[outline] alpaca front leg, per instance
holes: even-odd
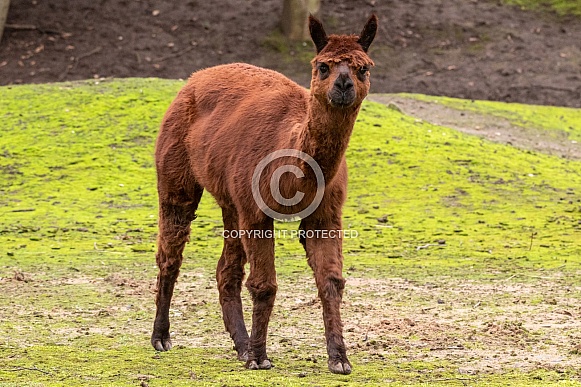
[[[230,238],[226,238],[222,255],[218,263],[216,273],[217,282],[219,293],[219,299],[222,310],[224,324],[226,329],[229,333],[234,345],[239,360],[247,361],[248,356],[247,349],[249,338],[244,321],[242,303],[240,295],[242,283],[244,275],[244,263],[242,245],[238,249],[239,242],[229,240]]]
[[[225,234],[224,235],[224,245],[222,255],[218,263],[216,271],[216,276],[219,293],[219,298],[222,310],[224,324],[232,339],[238,355],[239,360],[247,361],[248,357],[247,351],[249,338],[244,321],[242,303],[240,295],[244,274],[244,266],[246,262],[246,257],[241,240],[237,234],[238,230],[237,213],[229,208],[222,208]]]
[[[325,231],[311,229],[305,221],[301,226],[307,234],[302,241],[307,252],[308,262],[314,273],[315,279],[323,309],[323,316],[328,356],[328,366],[331,373],[344,374],[351,374],[352,367],[347,357],[343,336],[343,327],[341,319],[340,309],[345,281],[342,276],[342,240],[339,236],[341,227],[325,227]],[[309,233],[309,229],[314,232]]]
[[[270,369],[272,365],[266,354],[266,343],[268,324],[273,307],[277,290],[276,275],[274,261],[274,239],[272,233],[274,222],[270,219],[263,224],[253,227],[246,228],[246,230],[257,233],[246,235],[242,238],[244,248],[250,264],[250,273],[245,285],[250,292],[253,303],[252,328],[248,348],[248,359],[245,366],[250,369]],[[268,231],[272,235],[265,235]]]

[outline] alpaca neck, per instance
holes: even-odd
[[[306,126],[302,144],[302,151],[312,156],[318,164],[323,172],[326,182],[331,181],[337,172],[346,151],[360,105],[346,108],[335,108],[325,103],[322,103],[313,96],[311,96],[311,102],[309,108],[309,118]]]

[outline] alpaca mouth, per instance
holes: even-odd
[[[329,103],[334,107],[346,107],[350,106],[354,103],[355,99],[355,92],[352,90],[342,91],[334,89],[328,94]]]

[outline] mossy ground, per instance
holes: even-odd
[[[349,195],[344,218],[345,227],[356,231],[359,237],[345,240],[345,270],[348,281],[343,310],[347,342],[356,371],[348,377],[327,373],[320,307],[311,274],[297,239],[277,239],[277,266],[280,290],[270,328],[269,349],[276,368],[265,372],[246,371],[235,359],[221,320],[212,272],[221,250],[221,221],[219,209],[208,194],[202,200],[171,310],[176,349],[158,355],[149,345],[156,269],[154,259],[157,214],[153,146],[161,117],[182,82],[153,79],[131,79],[121,81],[89,82],[0,88],[2,131],[0,143],[0,385],[285,385],[499,385],[579,385],[579,355],[574,353],[581,340],[581,243],[581,163],[498,144],[415,119],[373,102],[364,104],[347,156],[350,167]],[[460,108],[518,117],[520,124],[553,130],[556,124],[576,139],[581,131],[579,110],[515,105],[458,102]],[[276,224],[279,229],[295,229],[297,224]],[[245,294],[246,313],[249,318],[249,300]]]

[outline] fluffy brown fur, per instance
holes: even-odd
[[[312,63],[312,79],[310,92],[278,73],[246,64],[231,64],[214,67],[194,73],[172,103],[164,117],[156,146],[156,159],[159,199],[159,230],[157,260],[159,270],[156,302],[157,308],[151,343],[159,351],[171,350],[169,312],[172,294],[182,261],[182,254],[204,188],[214,197],[222,209],[225,230],[273,230],[273,220],[263,213],[252,197],[251,182],[255,166],[265,157],[278,149],[295,149],[307,153],[320,165],[326,183],[323,199],[316,211],[301,221],[301,230],[341,230],[341,211],[346,195],[347,173],[345,153],[359,108],[369,89],[368,67],[374,65],[366,52],[377,30],[377,18],[373,15],[368,21],[360,36],[327,36],[321,23],[312,16],[309,20],[311,35],[318,52]],[[233,341],[239,358],[251,369],[269,369],[271,365],[266,353],[267,328],[277,289],[274,259],[274,238],[244,236],[240,238],[225,237],[223,251],[217,266],[216,275],[225,326]],[[322,304],[330,371],[347,375],[351,370],[343,340],[340,307],[344,285],[342,274],[342,240],[338,238],[301,238],[314,274]],[[297,213],[313,200],[317,189],[315,176],[310,167],[298,159],[286,157],[272,162],[262,174],[259,186],[263,198],[270,208],[283,214]],[[288,199],[299,192],[305,193],[303,200],[295,206],[284,206],[275,201],[269,190],[270,175],[279,167],[286,164],[297,165],[306,175],[300,179],[286,172],[280,179],[280,192]],[[240,294],[247,261],[251,270],[245,284],[253,299],[252,331],[249,337],[243,318]]]

